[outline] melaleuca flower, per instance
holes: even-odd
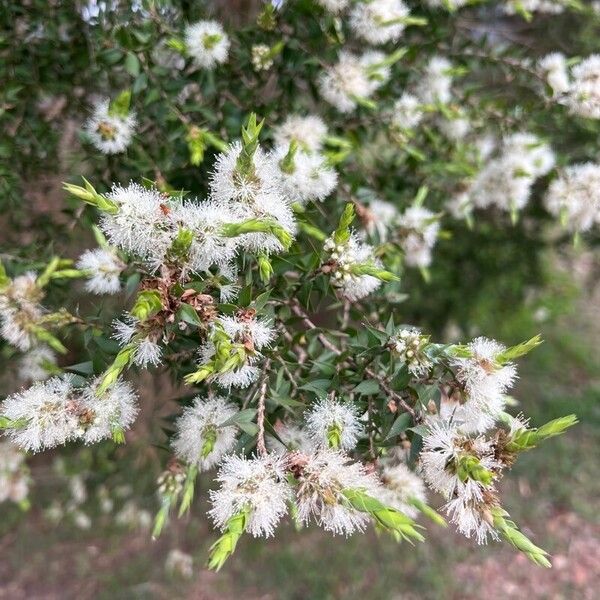
[[[386,62],[387,56],[382,52],[374,50],[368,50],[362,54],[359,61],[368,76],[374,91],[389,81],[391,73],[391,70],[389,66]]]
[[[421,103],[417,97],[405,91],[400,98],[395,102],[392,117],[392,124],[399,129],[403,131],[415,129],[422,121],[424,114],[421,108]]]
[[[507,14],[511,15],[537,12],[547,14],[558,14],[563,12],[567,1],[561,0],[505,0],[505,2],[502,6],[503,11]]]
[[[469,191],[462,191],[447,199],[445,206],[446,211],[453,217],[458,220],[468,220],[472,219],[473,205]]]
[[[578,64],[571,69],[572,83],[568,96],[567,101],[571,113],[585,118],[600,119],[600,54],[595,54],[588,57]]]
[[[185,33],[185,41],[187,52],[198,66],[205,69],[213,69],[219,64],[224,63],[227,59],[230,45],[230,41],[221,24],[215,21],[200,21],[187,27]]]
[[[324,122],[320,117],[313,115],[304,116],[296,115],[289,115],[283,123],[275,128],[273,134],[276,147],[288,148],[291,142],[296,142],[300,150],[308,153],[320,151],[327,133],[327,128]]]
[[[284,461],[271,455],[249,458],[231,455],[224,458],[216,480],[221,484],[217,491],[210,491],[210,499],[212,507],[208,514],[218,528],[225,532],[229,520],[241,513],[246,513],[246,530],[255,537],[269,537],[273,535],[277,525],[288,509],[287,503],[291,498],[291,490],[284,471]]]
[[[356,446],[359,437],[364,434],[364,429],[358,418],[358,409],[353,403],[336,401],[332,398],[325,398],[315,403],[305,415],[306,430],[316,444],[338,449],[351,450]]]
[[[13,442],[22,449],[35,452],[63,444],[80,436],[83,430],[82,422],[87,418],[70,377],[53,377],[47,381],[35,383],[32,387],[11,395],[6,398],[0,407],[0,413],[14,425],[8,429],[8,434]]]
[[[359,216],[369,236],[373,236],[376,233],[380,241],[386,241],[388,237],[390,230],[394,225],[399,215],[397,208],[392,204],[378,198],[372,198],[367,206],[357,210]]]
[[[567,66],[567,62],[565,56],[559,52],[555,52],[545,56],[538,61],[538,72],[545,78],[555,97],[568,92],[570,88],[570,84]]]
[[[390,339],[389,346],[394,354],[396,356],[407,365],[408,371],[415,376],[421,376],[426,374],[432,366],[432,362],[424,351],[429,343],[429,338],[423,335],[416,329],[402,329]]]
[[[440,130],[447,138],[456,142],[464,139],[468,135],[471,130],[471,122],[466,116],[462,116],[458,115],[453,115],[453,118],[442,118],[438,120],[439,128]]]
[[[190,580],[194,575],[193,562],[193,557],[190,555],[176,548],[174,548],[169,551],[165,564],[166,571],[172,576],[175,576]]]
[[[544,205],[550,213],[560,218],[564,226],[575,232],[581,232],[589,230],[595,222],[600,222],[600,165],[593,163],[584,163],[567,167],[550,185],[544,199]]]
[[[372,44],[382,44],[392,41],[397,41],[401,36],[405,28],[405,21],[411,11],[402,0],[371,0],[367,2],[363,2],[356,4],[350,16],[350,26],[357,36]]]
[[[333,14],[337,14],[343,11],[349,4],[349,0],[316,0],[318,4],[319,4],[328,11]]]
[[[295,459],[299,463],[297,478],[296,499],[299,520],[308,524],[312,519],[325,530],[337,535],[349,536],[356,532],[363,532],[370,520],[369,515],[354,508],[350,505],[344,492],[348,490],[359,490],[370,496],[379,497],[381,493],[381,485],[375,473],[368,473],[362,464],[350,461],[349,457],[341,452],[323,448],[310,455],[300,455]]]
[[[29,272],[16,277],[0,289],[0,318],[1,322],[0,335],[12,345],[22,351],[27,351],[37,343],[33,330],[43,315],[43,310],[39,303],[44,295],[37,283],[37,275],[33,272]]]
[[[395,508],[410,517],[415,518],[419,512],[414,503],[426,503],[426,493],[424,483],[420,477],[413,472],[404,464],[400,463],[392,466],[384,466],[380,475],[380,478],[383,485],[383,490],[379,497],[385,504]]]
[[[292,202],[297,202],[303,205],[310,201],[322,201],[331,193],[337,184],[337,174],[335,170],[327,165],[323,157],[315,153],[309,154],[302,152],[291,151],[295,146],[288,148],[279,147],[274,150],[272,158],[278,168],[281,188],[286,197]]]
[[[368,99],[381,83],[381,79],[378,83],[375,78],[378,69],[373,63],[367,64],[359,57],[346,51],[342,51],[336,64],[329,67],[321,75],[319,79],[319,90],[324,99],[342,113],[348,113],[354,111],[361,100]],[[369,61],[374,57],[368,56]]]
[[[448,501],[445,507],[446,512],[450,518],[451,522],[457,526],[458,531],[468,538],[475,537],[478,544],[483,544],[487,543],[488,536],[495,540],[499,540],[499,535],[493,524],[493,510],[499,507],[496,495],[493,491],[483,491],[480,498],[466,498],[459,496]]]
[[[251,53],[251,61],[254,69],[256,72],[269,70],[273,65],[274,61],[271,49],[268,45],[262,44],[257,44],[252,46]]]
[[[419,81],[416,87],[416,95],[423,104],[435,104],[440,103],[445,104],[450,102],[452,98],[451,89],[453,80],[449,73],[452,68],[452,64],[446,58],[438,56],[433,56],[425,67],[424,72]]]
[[[464,6],[468,4],[470,0],[425,0],[426,5],[432,8],[443,8],[447,10],[455,10]]]
[[[445,499],[460,498],[465,501],[482,500],[484,492],[493,492],[493,483],[501,466],[495,458],[493,444],[482,436],[472,437],[464,434],[453,424],[432,420],[428,425],[428,431],[423,437],[423,448],[420,454],[420,460],[423,476],[428,486],[442,495]]]
[[[382,269],[381,262],[374,257],[372,246],[360,242],[354,234],[346,242],[336,244],[332,237],[327,239],[324,245],[324,249],[329,255],[328,261],[321,267],[322,271],[331,274],[333,284],[343,297],[351,301],[356,301],[368,295],[381,285],[381,280],[369,273]]]
[[[251,220],[271,221],[291,236],[295,230],[295,220],[289,202],[280,187],[277,167],[260,147],[256,148],[247,165],[239,165],[244,151],[241,143],[237,142],[230,146],[228,151],[219,155],[210,181],[211,197],[215,202],[229,208],[235,223],[241,223]],[[260,231],[245,233],[239,237],[239,243],[248,251],[280,252],[283,248],[282,242],[275,235]]]
[[[83,413],[89,415],[85,423],[82,439],[86,443],[91,444],[108,438],[122,439],[123,432],[131,427],[139,411],[137,403],[137,395],[129,383],[118,380],[102,393],[98,395],[98,387],[99,381],[93,382],[81,391],[81,404]]]
[[[118,341],[122,348],[129,346],[132,348],[132,362],[140,367],[145,368],[160,365],[162,358],[162,349],[159,342],[162,336],[162,331],[146,330],[145,325],[131,315],[126,315],[122,320],[116,319],[113,321],[114,333],[113,337]]]
[[[431,252],[437,241],[439,230],[439,217],[427,209],[420,206],[411,206],[398,218],[397,225],[400,236],[400,244],[405,254],[404,260],[408,266],[425,268],[431,264],[432,256]]]
[[[116,254],[115,252],[109,249],[98,248],[93,250],[87,250],[82,254],[77,263],[77,268],[87,272],[88,279],[85,285],[87,291],[96,294],[114,294],[119,292],[121,288],[120,275],[126,266]]]
[[[207,378],[214,379],[221,387],[247,387],[257,379],[260,371],[256,365],[262,357],[261,350],[268,347],[271,343],[275,336],[275,331],[268,321],[256,318],[253,310],[241,310],[234,316],[220,316],[213,324],[207,340],[199,350],[200,359],[197,371],[189,375],[187,379],[188,383],[198,383]]]
[[[104,99],[96,104],[92,114],[85,124],[85,130],[94,146],[104,154],[114,154],[122,152],[128,147],[132,139],[136,122],[135,114],[130,112],[124,114],[111,110],[109,99]]]
[[[3,441],[0,444],[0,504],[8,500],[15,503],[22,503],[27,499],[31,479],[29,474],[29,470],[25,462],[25,454],[9,442]]]
[[[499,362],[500,355],[507,348],[496,341],[481,337],[472,341],[467,347],[471,357],[456,357],[453,361],[456,378],[464,393],[464,397],[459,402],[460,406],[457,410],[456,419],[463,421],[466,429],[477,431],[483,431],[491,426],[505,405],[505,393],[512,385],[517,376],[516,367],[511,363]]]
[[[536,178],[547,174],[554,165],[555,159],[551,148],[534,135],[526,133],[518,133],[505,138],[500,156],[490,161],[484,169],[478,174],[473,183],[470,194],[474,205],[480,208],[485,208],[494,205],[502,210],[513,212],[522,209],[528,202],[531,188]]]
[[[18,370],[19,380],[27,382],[33,382],[45,380],[50,376],[50,371],[54,370],[57,360],[54,351],[46,345],[39,345],[33,347],[22,356],[19,361]]]
[[[292,423],[293,422],[286,423],[278,421],[274,428],[279,440],[270,435],[266,440],[268,449],[276,453],[283,453],[287,451],[292,451],[311,452],[314,448],[314,442],[307,430]]]
[[[193,406],[184,408],[182,415],[175,421],[176,435],[172,445],[176,456],[183,461],[190,465],[197,466],[200,471],[208,470],[217,464],[225,454],[231,451],[235,445],[237,431],[234,425],[222,425],[238,412],[238,408],[222,397],[204,398],[199,396],[194,399]]]

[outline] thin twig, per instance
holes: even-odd
[[[268,376],[264,374],[260,387],[260,392],[258,400],[257,421],[258,430],[257,435],[257,450],[261,457],[267,455],[267,450],[265,442],[265,431],[264,427],[265,415],[265,406],[268,381]],[[265,361],[265,372],[268,371],[270,360]]]

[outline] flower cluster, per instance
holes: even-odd
[[[121,106],[115,103],[111,103],[109,99],[104,99],[94,105],[93,112],[85,124],[85,131],[89,137],[92,144],[101,152],[109,155],[124,152],[131,143],[136,123],[136,115],[128,110],[128,99],[125,106]]]
[[[432,262],[432,250],[437,241],[439,230],[439,217],[424,207],[415,205],[408,208],[397,220],[400,238],[400,244],[405,255],[404,259],[406,264],[411,267],[427,268]]]
[[[2,441],[0,444],[0,504],[8,500],[22,505],[26,505],[31,480],[28,468],[25,462],[25,454],[9,442]]]

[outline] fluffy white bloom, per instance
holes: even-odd
[[[418,509],[411,503],[414,500],[425,503],[427,498],[424,483],[421,478],[412,471],[402,462],[396,465],[384,467],[380,476],[382,482],[384,486],[383,492],[380,496],[380,500],[385,504],[402,512],[412,518],[416,518],[419,513]]]
[[[571,71],[572,79],[572,86],[567,99],[567,103],[572,113],[585,118],[600,119],[600,54],[595,54],[588,57],[580,63],[574,66]]]
[[[550,185],[544,200],[544,204],[550,213],[560,218],[570,230],[583,232],[590,229],[595,222],[600,222],[600,165],[595,163],[584,163],[567,167]]]
[[[433,56],[425,67],[424,72],[416,87],[416,95],[423,104],[434,104],[438,103],[447,104],[452,98],[451,90],[452,84],[452,77],[447,73],[452,69],[452,65],[448,59],[440,56]]]
[[[516,368],[512,363],[500,364],[497,361],[499,354],[507,348],[496,341],[482,337],[478,337],[467,346],[473,356],[466,358],[455,358],[453,362],[456,378],[464,390],[465,397],[456,415],[456,420],[463,420],[465,429],[473,431],[483,431],[493,425],[498,415],[504,409],[505,403],[504,395],[512,385],[517,376]]]
[[[561,0],[505,0],[503,7],[502,7],[505,13],[511,15],[520,14],[524,11],[531,13],[540,12],[538,13],[553,14],[558,14],[564,11],[566,3]]]
[[[410,10],[402,0],[371,0],[367,2],[360,2],[356,4],[350,16],[350,26],[356,35],[370,43],[376,45],[399,40],[405,28],[404,20],[409,16]]]
[[[373,77],[374,73],[369,71],[369,64],[365,64],[362,58],[346,51],[342,51],[336,64],[329,67],[321,75],[318,82],[320,92],[324,99],[342,113],[349,113],[355,110],[358,104],[357,99],[366,99],[370,97],[381,83],[376,81]]]
[[[221,426],[238,412],[237,407],[230,403],[223,397],[205,398],[199,396],[194,399],[193,406],[184,408],[182,415],[175,421],[176,435],[172,445],[176,456],[188,464],[197,466],[202,471],[208,470],[218,463],[225,454],[231,451],[235,444],[236,436],[236,427],[233,425]]]
[[[357,272],[361,265],[368,265],[380,268],[381,264],[374,256],[372,246],[360,242],[354,233],[345,244],[336,244],[332,238],[325,241],[324,250],[329,253],[329,260],[324,267],[332,276],[332,284],[339,289],[341,295],[348,300],[354,302],[368,295],[381,285],[381,281],[374,276]]]
[[[165,568],[168,573],[182,577],[185,579],[191,579],[194,573],[193,566],[193,560],[192,556],[176,548],[170,550],[165,563]]]
[[[550,146],[542,141],[534,134],[521,132],[510,135],[504,139],[504,147],[503,151],[505,155],[514,156],[519,156],[522,162],[523,168],[528,174],[536,178],[546,175],[554,166],[555,162],[555,156]]]
[[[455,10],[464,6],[468,4],[470,0],[425,0],[426,5],[432,8],[441,8]]]
[[[421,335],[420,331],[416,329],[402,329],[390,339],[391,350],[407,365],[409,372],[416,376],[421,376],[427,373],[433,364],[424,351],[428,343],[428,338]]]
[[[89,271],[88,279],[85,285],[87,291],[96,294],[116,294],[121,290],[120,276],[125,267],[125,265],[114,252],[108,249],[98,248],[93,250],[88,250],[83,253],[79,259],[76,266],[79,270]]]
[[[275,337],[275,330],[269,321],[264,319],[258,319],[250,315],[242,314],[244,315],[226,316],[219,316],[219,322],[227,334],[234,342],[243,344],[245,347],[259,351],[266,347],[268,347]]]
[[[492,484],[487,485],[468,477],[464,482],[457,474],[458,461],[465,456],[472,456],[478,459],[480,466],[492,472],[500,467],[495,459],[492,443],[480,436],[476,437],[469,437],[459,432],[456,425],[437,421],[429,422],[428,430],[423,439],[423,448],[420,455],[422,474],[428,486],[439,493],[447,500],[457,497],[467,501],[475,500],[480,501],[484,498],[484,492],[492,490]]]
[[[333,14],[337,14],[343,11],[349,4],[349,0],[317,0],[318,5],[319,4],[328,11]]]
[[[488,536],[495,540],[499,540],[499,534],[492,525],[493,521],[491,516],[490,509],[496,506],[496,498],[492,495],[488,495],[484,500],[468,499],[461,497],[454,498],[445,505],[445,509],[450,518],[451,522],[457,525],[458,531],[468,538],[474,537],[479,545],[487,543]]]
[[[365,70],[369,77],[373,91],[374,91],[389,81],[391,74],[391,70],[389,66],[384,63],[387,57],[383,52],[375,50],[367,50],[361,56],[359,62]]]
[[[25,463],[25,454],[17,448],[12,443],[5,441],[0,441],[0,503],[9,500],[16,503],[23,502],[27,497],[29,490],[30,480],[29,471]]]
[[[32,382],[40,381],[48,378],[49,374],[45,367],[46,365],[55,366],[57,361],[56,356],[53,350],[47,346],[44,345],[35,346],[28,351],[20,358],[18,368],[18,374],[21,381]]]
[[[119,380],[112,385],[101,395],[97,395],[98,382],[93,382],[81,391],[82,412],[89,414],[85,424],[85,430],[82,436],[84,442],[89,444],[110,438],[116,432],[122,432],[130,428],[138,414],[139,410],[137,403],[138,399],[133,387],[128,383]]]
[[[292,451],[311,452],[314,448],[314,443],[306,429],[300,427],[291,422],[289,423],[279,422],[275,424],[275,430],[281,441],[272,436],[267,437],[267,447],[274,452],[282,453],[288,451]]]
[[[447,138],[456,142],[464,139],[468,135],[471,130],[471,123],[466,116],[457,116],[451,119],[443,118],[439,119],[439,127],[441,131]]]
[[[48,449],[67,442],[81,435],[82,430],[80,421],[81,411],[81,405],[76,399],[76,393],[72,386],[72,380],[68,377],[61,378],[54,377],[45,382],[37,382],[32,387],[11,395],[6,398],[0,407],[0,414],[16,423],[15,427],[9,429],[7,433],[15,444],[25,450],[36,452],[42,449]]]
[[[538,69],[541,74],[546,80],[548,84],[552,89],[554,96],[558,96],[569,91],[570,85],[566,59],[562,53],[558,52],[554,52],[545,56],[538,61]]]
[[[289,148],[279,147],[274,150],[272,157],[278,168],[281,187],[286,197],[292,202],[297,202],[303,205],[310,201],[322,201],[331,193],[337,184],[337,174],[335,170],[327,165],[323,157],[316,153],[308,154],[301,152],[297,152],[291,161],[286,165],[285,160]]]
[[[405,254],[405,262],[408,266],[415,267],[426,267],[430,265],[432,258],[431,251],[436,243],[439,231],[439,220],[434,213],[420,206],[411,206],[398,218],[397,225],[399,229],[401,238],[400,244]]]
[[[291,497],[291,489],[286,479],[283,460],[272,455],[251,458],[229,455],[223,461],[216,480],[220,483],[220,489],[210,492],[210,499],[212,507],[208,514],[219,529],[224,530],[230,518],[244,510],[248,510],[247,531],[255,537],[271,537],[277,525],[288,509],[287,504]]]
[[[381,497],[381,485],[376,475],[367,472],[362,464],[350,461],[349,457],[341,452],[323,448],[309,456],[299,455],[298,460],[301,466],[299,471],[296,498],[299,518],[304,524],[314,519],[318,525],[335,534],[352,535],[355,531],[362,532],[369,522],[369,516],[352,508],[344,496],[344,490],[359,490],[373,497]]]
[[[447,199],[445,206],[448,213],[458,220],[466,220],[471,218],[473,207],[470,195],[468,191],[462,191]]]
[[[417,97],[409,93],[404,92],[399,99],[395,102],[393,111],[392,122],[397,128],[404,130],[411,130],[417,127],[422,121],[424,114],[421,108],[421,103]]]
[[[359,437],[364,433],[364,429],[358,418],[358,409],[353,403],[349,402],[342,403],[331,398],[325,398],[315,403],[305,415],[306,430],[317,445],[330,446],[335,440],[335,447],[345,450],[352,450],[356,445]]]
[[[129,344],[134,344],[133,363],[143,368],[147,368],[151,365],[156,366],[161,363],[162,350],[155,332],[142,332],[140,329],[140,321],[130,315],[126,315],[123,320],[115,319],[113,323],[114,332],[113,336],[119,343],[123,347]]]
[[[221,24],[215,21],[200,21],[187,27],[185,33],[185,42],[188,53],[199,67],[206,69],[214,69],[216,65],[224,63],[227,59],[230,45],[230,41]]]
[[[116,114],[110,110],[110,102],[107,98],[96,104],[91,115],[85,124],[85,130],[94,146],[104,154],[114,154],[122,152],[128,147],[132,139],[136,122],[135,114],[130,112],[126,115]]]
[[[399,214],[397,208],[393,204],[377,198],[370,199],[369,205],[360,212],[360,217],[364,224],[367,233],[372,237],[376,232],[380,241],[385,241],[388,237],[390,229],[394,227]]]
[[[12,345],[22,351],[26,351],[36,345],[36,339],[32,329],[43,315],[43,310],[39,303],[43,296],[43,292],[36,283],[37,275],[33,272],[29,272],[16,277],[0,290],[0,335]]]
[[[275,128],[273,133],[276,146],[288,148],[291,141],[296,141],[300,149],[305,152],[319,152],[323,146],[323,141],[327,134],[327,128],[324,122],[320,117],[313,115],[304,116],[296,115],[289,115],[283,123]]]
[[[239,223],[250,219],[271,220],[292,235],[295,231],[295,220],[288,200],[284,195],[280,185],[277,165],[258,147],[254,155],[252,173],[242,174],[237,167],[237,161],[243,148],[240,142],[236,142],[229,147],[227,152],[219,154],[210,180],[211,197],[215,202],[228,207],[232,214],[233,222]],[[239,242],[246,250],[253,251],[280,252],[283,247],[276,237],[268,233],[253,232],[239,236]]]

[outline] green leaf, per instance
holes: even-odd
[[[412,416],[408,413],[401,413],[395,420],[387,434],[383,441],[385,441],[402,433],[407,430],[412,421]]]
[[[378,382],[370,379],[367,379],[358,384],[353,390],[355,393],[363,395],[375,395],[380,392],[380,388]]]

